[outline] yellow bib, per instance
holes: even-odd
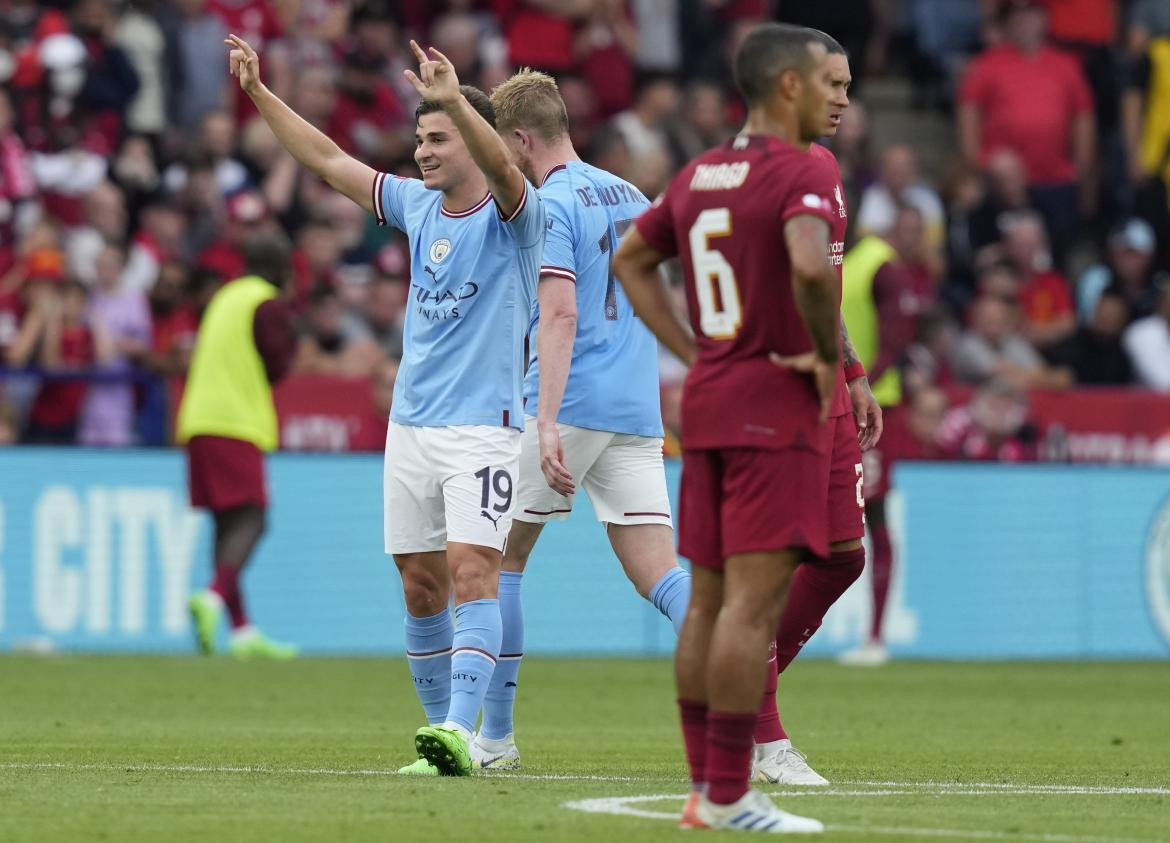
[[[873,297],[873,283],[875,275],[882,265],[896,258],[896,252],[884,239],[871,235],[862,239],[844,256],[842,280],[842,317],[861,361],[869,369],[876,360],[879,348],[879,333],[878,316]],[[892,406],[901,402],[900,373],[892,366],[873,385],[873,393],[881,406]]]
[[[196,435],[213,435],[249,441],[265,452],[273,450],[278,446],[278,426],[271,388],[262,359],[255,345],[253,322],[256,309],[262,302],[275,298],[278,292],[273,285],[256,276],[246,276],[228,283],[212,298],[201,321],[178,417],[177,438],[183,444]]]

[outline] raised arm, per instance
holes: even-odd
[[[490,192],[504,216],[511,216],[518,208],[527,190],[526,179],[513,161],[503,141],[486,120],[473,108],[460,91],[460,86],[454,67],[448,58],[432,46],[429,50],[435,59],[431,59],[413,39],[409,44],[419,63],[418,75],[408,69],[403,73],[424,100],[438,102],[454,123],[478,168],[484,173]]]
[[[374,213],[373,187],[376,174],[373,169],[343,152],[330,138],[302,118],[264,85],[260,78],[259,59],[254,49],[238,36],[230,35],[224,42],[230,46],[229,63],[231,74],[238,78],[241,89],[252,99],[261,115],[281,143],[297,161],[367,211]]]

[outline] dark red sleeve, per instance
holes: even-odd
[[[873,282],[873,295],[877,314],[879,347],[875,361],[869,368],[870,379],[875,382],[892,366],[896,366],[905,350],[915,339],[916,327],[915,315],[902,312],[900,303],[903,293],[911,288],[910,280],[902,269],[892,262],[886,262],[876,273]]]
[[[788,192],[782,200],[780,219],[781,224],[798,215],[809,215],[817,217],[825,221],[831,228],[837,218],[833,203],[833,198],[839,182],[834,159],[832,162],[822,157],[809,155],[808,165],[802,167],[789,186]]]
[[[253,323],[254,341],[264,364],[269,383],[275,384],[287,374],[295,355],[297,344],[297,338],[292,313],[287,303],[280,299],[271,299],[260,304],[255,313]]]
[[[663,255],[669,257],[677,255],[678,251],[670,205],[671,187],[666,192],[657,198],[651,206],[634,221],[638,231],[650,246]]]

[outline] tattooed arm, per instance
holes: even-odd
[[[840,334],[842,350],[842,365],[846,374],[847,381],[851,381],[857,377],[866,377],[863,367],[861,373],[853,378],[850,377],[850,370],[857,366],[861,366],[861,362],[858,354],[852,342],[844,319],[840,319]]]

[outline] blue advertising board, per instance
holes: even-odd
[[[887,641],[896,656],[920,658],[1162,658],[1170,654],[1170,471],[1163,469],[926,464],[899,467],[889,514],[899,553],[886,616]],[[185,600],[207,581],[210,573],[210,520],[187,505],[184,458],[180,452],[20,448],[0,450],[0,648],[181,652],[193,648]],[[281,455],[269,456],[270,529],[245,577],[251,615],[268,633],[313,653],[394,653],[403,651],[403,606],[397,573],[382,549],[381,458],[374,455]],[[527,652],[549,654],[667,655],[675,643],[671,627],[627,582],[586,500],[568,520],[547,527],[523,580]],[[823,628],[806,647],[807,655],[829,656],[858,643],[870,624],[867,574],[830,611]],[[677,490],[678,465],[667,467],[672,490]]]

